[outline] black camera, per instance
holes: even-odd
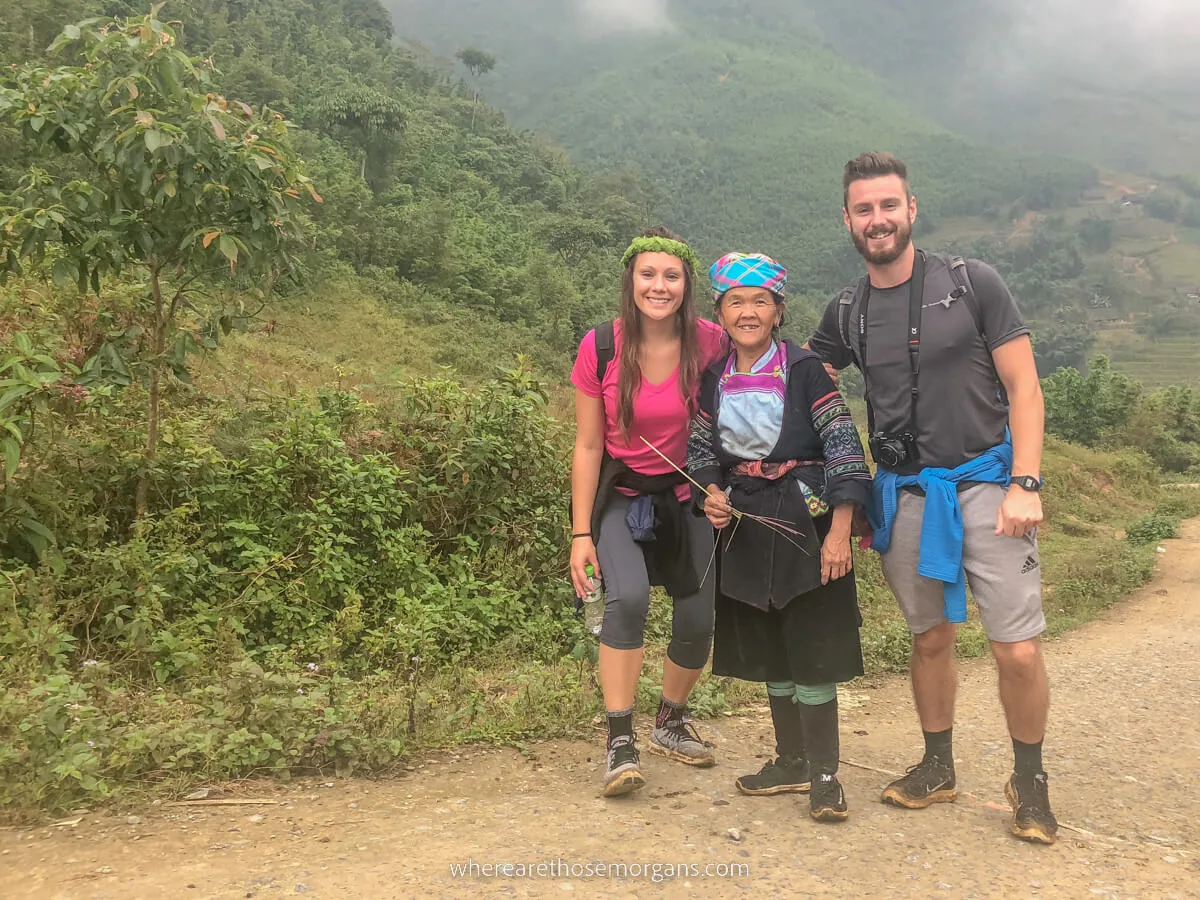
[[[888,469],[896,469],[919,460],[916,436],[909,431],[898,433],[877,432],[869,437],[869,447],[873,458],[876,463]]]

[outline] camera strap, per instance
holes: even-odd
[[[922,250],[916,250],[910,286],[908,325],[908,353],[911,373],[910,392],[910,412],[908,427],[915,436],[917,432],[916,416],[919,394],[920,342],[926,256]],[[868,413],[868,427],[871,434],[875,432],[874,416],[871,399],[873,393],[867,364],[866,346],[867,317],[871,292],[870,280],[868,276],[858,312],[858,337],[860,366],[864,382]]]

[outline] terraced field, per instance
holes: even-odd
[[[1125,373],[1152,387],[1186,383],[1200,386],[1200,342],[1195,335],[1164,338],[1158,341],[1151,341],[1128,326],[1117,326],[1099,331],[1095,352],[1108,354],[1115,369]]]

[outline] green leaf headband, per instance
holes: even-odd
[[[698,261],[692,249],[686,243],[663,237],[640,237],[633,240],[622,258],[622,265],[626,266],[639,254],[645,252],[658,252],[670,254],[680,259],[690,266],[694,272],[698,266]]]

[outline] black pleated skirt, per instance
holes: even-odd
[[[761,610],[718,593],[716,599],[714,642],[712,670],[714,674],[758,682],[793,682],[806,685],[844,682],[864,674],[860,633],[862,621],[858,606],[855,576],[852,570],[847,576],[797,596],[780,609]],[[814,522],[822,539],[828,530],[830,516]]]

